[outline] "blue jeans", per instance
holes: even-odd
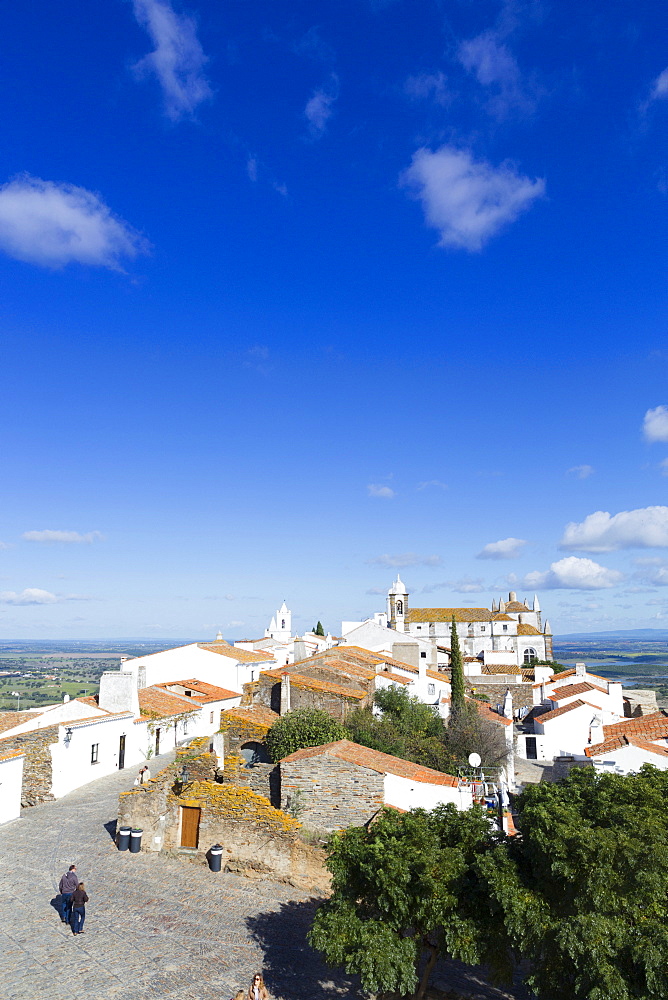
[[[58,906],[61,919],[69,923],[71,916],[71,902],[72,892],[61,894]]]
[[[72,932],[75,934],[80,933],[83,929],[85,918],[85,906],[78,907],[76,906],[72,908],[71,922]]]

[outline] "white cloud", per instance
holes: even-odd
[[[392,498],[396,496],[396,491],[384,484],[368,484],[367,487],[368,495],[372,497],[388,499]]]
[[[652,409],[647,410],[644,417],[643,426],[643,432],[646,439],[651,442],[668,442],[668,406],[660,405]]]
[[[650,100],[661,99],[668,99],[668,68],[665,68],[658,76],[653,83],[650,95]]]
[[[338,96],[338,77],[332,73],[330,80],[330,86],[326,89],[322,88],[316,90],[306,104],[304,113],[309,125],[310,134],[314,138],[319,138],[324,132],[328,121],[332,116],[334,103]]]
[[[480,593],[487,589],[482,578],[472,578],[467,576],[455,581],[445,581],[438,583],[427,585],[422,588],[421,593],[429,594],[439,590],[447,589],[459,593]]]
[[[446,77],[441,71],[429,74],[425,73],[410,76],[405,80],[404,90],[407,95],[415,99],[431,99],[439,105],[447,105],[451,100],[451,96],[446,87]]]
[[[412,552],[393,555],[384,554],[367,561],[372,565],[381,565],[396,568],[403,568],[421,565],[426,566],[438,566],[442,564],[442,558],[436,555],[422,556]]]
[[[98,531],[94,531],[83,534],[75,531],[59,530],[47,530],[34,530],[23,533],[22,537],[25,541],[44,543],[65,543],[70,544],[74,543],[78,544],[83,543],[90,544],[97,540],[103,540],[103,535]]]
[[[90,599],[80,595],[57,595],[42,589],[36,588],[27,588],[19,593],[12,591],[4,591],[0,592],[0,603],[19,606],[34,605],[45,605],[59,603],[76,600],[86,600]]]
[[[587,516],[583,522],[572,522],[567,524],[560,545],[562,549],[576,550],[597,553],[629,548],[668,547],[668,506],[650,506],[630,511],[623,511],[613,515],[604,511],[597,511]]]
[[[580,479],[585,479],[590,477],[595,471],[591,465],[584,464],[571,467],[567,471],[567,475],[575,476]]]
[[[198,105],[211,96],[211,88],[202,71],[207,60],[196,34],[196,25],[193,18],[177,14],[167,0],[134,0],[133,6],[136,20],[147,32],[155,48],[134,66],[139,75],[154,72],[162,88],[167,116],[174,121],[186,116],[192,116]]]
[[[440,481],[436,479],[432,479],[432,480],[420,482],[417,487],[418,490],[421,491],[428,488],[433,487],[439,488],[443,490],[447,490],[449,488],[447,484]]]
[[[10,548],[10,544],[0,541],[0,550],[6,550]]]
[[[489,30],[474,38],[464,41],[460,45],[458,55],[459,60],[467,71],[474,73],[480,83],[484,86],[489,86],[496,83],[506,87],[516,86],[519,79],[519,70],[516,60],[506,45],[498,40],[495,31]]]
[[[659,558],[641,558],[633,561],[639,568],[633,576],[646,585],[653,586],[668,586],[668,564],[663,560]]]
[[[528,541],[512,537],[511,537],[491,543],[489,543],[477,554],[476,558],[483,559],[493,559],[497,560],[502,559],[514,558],[520,555]]]
[[[411,189],[422,202],[427,224],[440,232],[439,246],[480,251],[485,243],[503,227],[513,221],[546,191],[544,179],[533,180],[518,173],[509,162],[502,163],[498,168],[485,161],[475,161],[470,151],[446,145],[435,151],[423,147],[414,154],[411,166],[400,176],[401,183]]]
[[[384,588],[379,588],[371,588],[365,591],[366,594],[375,596],[378,595],[383,595],[383,596],[387,595],[387,588],[383,589]]]
[[[248,155],[246,163],[246,171],[249,178],[252,182],[256,182],[258,178],[258,158],[252,155]]]
[[[123,220],[116,218],[96,194],[78,186],[46,181],[23,174],[0,187],[0,249],[9,256],[22,261],[57,269],[73,262],[119,270],[121,258],[131,258],[148,250],[149,244]]]
[[[668,458],[662,460],[659,464],[659,468],[661,469],[662,475],[668,476]]]
[[[528,574],[524,577],[523,585],[528,588],[593,590],[606,589],[614,586],[623,579],[623,573],[602,566],[591,559],[569,556],[551,564],[550,569],[544,572],[535,571]]]

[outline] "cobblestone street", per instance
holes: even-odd
[[[127,770],[102,779],[55,802],[24,810],[21,820],[0,827],[0,996],[5,1000],[67,1000],[79,996],[93,1000],[163,998],[177,1000],[228,1000],[239,987],[247,987],[252,973],[263,968],[271,996],[283,1000],[358,995],[354,981],[323,966],[304,941],[315,903],[292,887],[266,881],[256,883],[232,874],[212,874],[207,867],[166,856],[118,852],[112,839],[119,791],[131,787],[136,773]],[[89,896],[84,934],[76,939],[60,921],[54,905],[59,878],[73,862]],[[460,989],[476,1000],[523,999],[522,991],[510,994],[491,988],[470,971],[448,963],[435,978],[434,985]],[[150,762],[154,773],[171,759],[169,755]]]

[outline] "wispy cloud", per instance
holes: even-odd
[[[452,96],[447,88],[447,77],[440,71],[432,73],[425,73],[409,76],[404,83],[404,92],[410,97],[414,99],[431,100],[437,104],[444,106],[451,102]]]
[[[124,221],[114,216],[97,194],[75,185],[46,181],[23,174],[0,187],[0,249],[10,257],[26,262],[57,269],[73,262],[121,271],[120,261],[148,251],[150,244]]]
[[[481,86],[492,91],[492,95],[487,101],[487,110],[498,119],[505,119],[512,110],[527,113],[533,111],[536,102],[522,83],[522,78],[516,59],[498,31],[490,29],[471,39],[463,41],[459,46],[458,55],[459,61],[468,72],[474,75]]]
[[[520,555],[528,541],[517,538],[509,537],[486,545],[475,557],[479,559],[487,559],[498,560],[514,558]]]
[[[253,182],[256,182],[258,178],[258,157],[249,154],[246,161],[246,170],[248,178]]]
[[[47,605],[72,601],[87,600],[91,599],[81,595],[58,595],[39,588],[26,588],[22,592],[6,591],[0,592],[0,604],[20,606],[35,605]]]
[[[629,511],[622,511],[614,515],[604,511],[597,511],[587,516],[583,522],[571,522],[566,526],[560,545],[561,549],[599,553],[631,548],[668,547],[668,507],[656,505]]]
[[[331,73],[328,87],[316,89],[304,108],[304,114],[309,124],[309,131],[312,138],[316,139],[321,137],[324,133],[328,122],[334,111],[333,105],[338,97],[339,89],[338,75]]]
[[[103,535],[98,531],[94,531],[83,534],[75,531],[65,530],[46,530],[34,530],[25,532],[21,537],[25,540],[31,542],[45,543],[90,544],[96,541],[103,539]]]
[[[442,557],[435,555],[422,556],[412,552],[398,554],[384,554],[368,560],[368,564],[373,565],[380,565],[395,568],[403,568],[417,566],[438,566],[442,564]]]
[[[649,96],[645,102],[641,106],[641,111],[646,111],[650,103],[656,100],[663,100],[668,99],[668,68],[665,68],[654,80],[651,86]]]
[[[567,475],[573,476],[579,479],[585,479],[590,477],[595,471],[591,465],[585,464],[577,465],[572,467],[567,470]]]
[[[374,484],[372,483],[367,485],[368,496],[377,498],[388,499],[394,498],[397,495],[395,490],[388,486],[383,484]]]
[[[436,479],[426,481],[420,482],[417,487],[417,491],[421,491],[431,487],[439,488],[440,489],[445,490],[449,489],[448,484]]]
[[[646,585],[655,586],[668,586],[668,562],[659,558],[649,558],[645,559],[636,559],[635,564],[639,569],[634,573],[634,577]]]
[[[208,60],[197,37],[196,24],[193,18],[176,12],[167,0],[134,0],[133,6],[136,20],[147,32],[155,48],[135,65],[136,72],[140,75],[155,73],[163,92],[166,114],[173,122],[185,117],[192,117],[198,105],[211,96],[211,89],[204,75],[204,66]]]
[[[524,577],[523,584],[526,588],[591,590],[608,589],[619,583],[623,578],[623,574],[618,571],[604,567],[591,559],[569,556],[551,564],[550,568],[543,572],[535,571],[528,574]]]
[[[414,154],[411,166],[401,175],[400,182],[411,190],[414,196],[421,200],[427,224],[440,232],[439,246],[479,252],[488,240],[530,207],[533,202],[544,195],[545,183],[543,179],[532,180],[518,173],[511,163],[506,162],[496,167],[485,161],[475,161],[470,151],[446,145],[435,151],[423,147]]]
[[[664,405],[660,405],[646,411],[643,422],[643,432],[646,439],[650,442],[668,442],[668,406]]]
[[[457,580],[451,580],[424,586],[421,591],[421,593],[429,594],[439,590],[450,590],[456,593],[480,593],[487,589],[482,578],[472,578],[467,576]]]

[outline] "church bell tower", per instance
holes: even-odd
[[[407,631],[405,621],[408,609],[408,593],[398,573],[396,580],[388,593],[388,625],[398,631],[404,632]]]

